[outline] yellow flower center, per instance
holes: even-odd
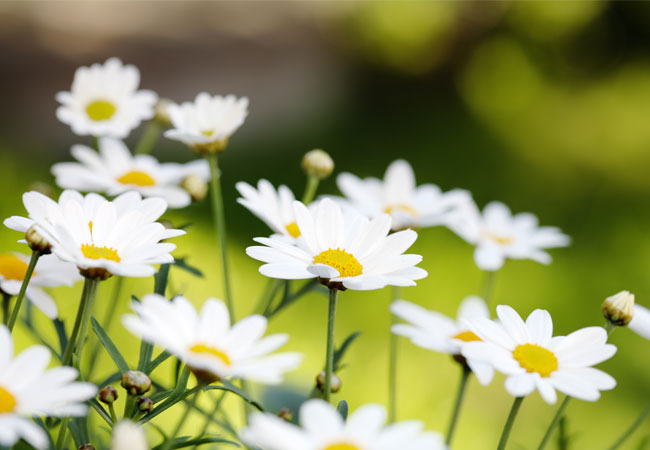
[[[489,239],[498,244],[503,246],[512,244],[514,242],[514,238],[510,236],[505,236],[490,232],[484,232],[483,234],[485,238]]]
[[[543,377],[547,377],[558,368],[558,362],[557,358],[552,352],[545,348],[534,344],[526,344],[517,346],[513,352],[513,357],[519,362],[520,366],[530,373],[537,372]]]
[[[337,443],[324,448],[323,450],[362,450],[357,447],[357,446],[346,443]]]
[[[17,403],[15,397],[9,392],[0,385],[0,414],[5,413],[9,413],[13,412],[15,408]]]
[[[333,267],[338,270],[340,277],[352,277],[361,275],[363,271],[363,267],[352,254],[338,248],[336,249],[330,249],[322,252],[318,255],[314,257],[313,264],[320,263]]]
[[[203,130],[205,131],[201,131],[201,135],[202,134],[207,137],[211,137],[214,133],[214,130]]]
[[[114,115],[116,111],[115,105],[108,101],[104,100],[95,100],[86,106],[86,112],[89,118],[94,121],[102,121],[110,119]]]
[[[98,247],[93,244],[82,244],[81,249],[84,256],[91,259],[106,259],[118,262],[121,260],[116,250],[112,248],[104,247]]]
[[[155,186],[155,180],[151,176],[146,173],[141,171],[134,170],[126,173],[118,178],[116,179],[119,183],[127,185],[146,186]]]
[[[12,253],[0,254],[0,276],[6,280],[14,280],[21,281],[24,279],[28,266],[28,265]]]
[[[412,217],[416,217],[417,215],[417,211],[413,208],[410,206],[406,204],[392,204],[394,205],[389,205],[385,208],[384,212],[388,214],[392,214],[397,211],[400,211],[409,215]]]
[[[189,350],[195,353],[204,354],[208,354],[215,357],[224,363],[225,365],[230,366],[231,362],[227,354],[219,350],[214,347],[199,343],[194,345],[189,348]]]
[[[465,342],[480,341],[482,340],[476,335],[476,334],[471,331],[463,331],[451,337]]]
[[[285,226],[286,231],[293,237],[298,238],[301,234],[296,222],[293,222]]]

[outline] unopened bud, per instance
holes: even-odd
[[[99,399],[102,403],[108,404],[112,404],[118,397],[118,392],[114,387],[109,385],[104,387],[100,390],[98,395]]]
[[[154,120],[166,126],[171,126],[171,120],[168,109],[169,105],[173,103],[173,101],[169,99],[165,98],[160,98],[156,104],[154,108]]]
[[[80,445],[79,450],[95,450],[95,447],[91,444],[85,444],[81,446]]]
[[[137,399],[137,406],[138,410],[146,414],[150,412],[153,407],[153,402],[150,398],[145,396],[142,396]]]
[[[330,383],[330,392],[334,393],[338,392],[342,386],[342,382],[340,378],[336,374],[332,373]],[[316,383],[319,390],[323,391],[324,389],[326,376],[323,370],[316,378]]]
[[[192,199],[192,200],[196,202],[201,201],[206,197],[208,190],[208,186],[206,182],[200,177],[196,175],[192,174],[185,177],[181,182],[181,186],[184,190],[188,192]]]
[[[320,179],[326,178],[334,171],[334,162],[328,153],[319,149],[309,151],[305,154],[302,160],[302,168],[307,175],[316,177]]]
[[[141,395],[145,393],[150,390],[151,386],[151,381],[149,377],[144,373],[140,371],[127,371],[122,375],[121,380],[121,386],[131,395]]]
[[[34,251],[40,252],[42,255],[51,253],[51,246],[49,242],[39,233],[34,224],[26,231],[25,238],[30,248]]]
[[[280,410],[279,410],[277,414],[277,416],[284,420],[288,422],[292,422],[293,421],[294,415],[292,411],[288,408],[284,408]]]
[[[634,306],[635,296],[628,291],[622,291],[605,299],[602,306],[603,314],[608,321],[610,323],[615,326],[627,326],[632,319],[634,311]]]

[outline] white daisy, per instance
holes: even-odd
[[[617,383],[611,376],[590,366],[598,364],[612,357],[616,351],[616,346],[607,343],[607,332],[602,327],[589,327],[578,330],[566,336],[552,337],[553,325],[549,312],[539,309],[533,311],[525,321],[509,306],[499,305],[497,308],[498,322],[482,318],[468,320],[469,327],[483,341],[469,342],[463,345],[462,353],[465,357],[490,363],[494,368],[507,376],[505,384],[506,390],[515,397],[523,397],[537,389],[544,400],[552,405],[557,399],[556,389],[569,396],[588,401],[595,401],[601,396],[599,391],[613,389]]]
[[[555,227],[539,227],[537,217],[529,213],[512,214],[507,206],[499,202],[492,202],[484,207],[482,214],[474,202],[467,202],[455,214],[449,225],[452,230],[469,243],[475,245],[474,259],[480,270],[495,271],[501,268],[507,258],[516,259],[529,259],[548,265],[551,261],[551,256],[542,249],[568,246],[571,239]]]
[[[99,195],[93,193],[83,196],[76,191],[68,190],[61,194],[58,203],[37,192],[29,192],[23,195],[23,202],[29,214],[29,218],[15,216],[5,220],[5,226],[22,231],[33,225],[52,245],[52,252],[62,260],[73,263],[88,276],[100,278],[104,276],[116,275],[140,277],[149,276],[156,272],[152,264],[170,263],[174,260],[170,253],[176,248],[174,244],[159,241],[184,234],[182,230],[166,229],[162,224],[155,222],[166,210],[167,203],[159,198],[142,199],[141,195],[135,192],[124,193],[111,202]]]
[[[110,450],[149,450],[149,449],[144,428],[140,425],[129,420],[120,420],[113,429]]]
[[[489,310],[483,299],[475,296],[469,296],[462,301],[459,307],[456,321],[436,311],[428,310],[405,300],[397,300],[393,302],[390,309],[392,313],[409,323],[403,324],[394,324],[391,329],[394,334],[408,337],[414,344],[423,348],[456,356],[461,356],[461,348],[464,343],[481,340],[477,335],[470,331],[465,321],[477,317],[489,319]],[[494,371],[491,365],[484,362],[467,358],[466,362],[481,384],[486,385],[490,383],[494,375]]]
[[[197,95],[194,101],[168,105],[168,111],[172,124],[172,128],[163,134],[168,138],[180,141],[200,152],[209,153],[217,153],[223,149],[231,135],[243,124],[248,112],[248,98],[244,97],[238,99],[234,95],[222,96],[213,96],[203,91]]]
[[[423,431],[423,424],[418,421],[405,421],[385,426],[386,414],[383,406],[372,404],[363,406],[352,413],[346,422],[334,407],[319,399],[307,400],[301,407],[299,415],[300,427],[290,423],[274,415],[266,413],[255,413],[251,415],[248,426],[241,432],[242,441],[261,450],[441,450],[445,448],[442,437],[439,433]]]
[[[58,309],[53,299],[41,287],[71,286],[82,278],[73,264],[64,262],[54,255],[44,255],[39,258],[26,291],[26,297],[52,320],[58,316]],[[18,295],[28,267],[29,256],[19,253],[0,254],[0,291],[13,296]]]
[[[44,430],[29,419],[34,416],[62,417],[66,416],[84,416],[87,412],[87,406],[82,403],[91,398],[97,393],[97,388],[92,384],[73,381],[78,377],[78,371],[70,367],[58,367],[47,370],[51,357],[50,352],[45,347],[38,345],[30,347],[15,357],[12,339],[9,331],[4,325],[0,325],[0,446],[10,447],[21,438],[39,450],[48,448],[49,440]]]
[[[345,204],[372,218],[384,213],[390,214],[393,220],[392,229],[396,230],[412,227],[422,227],[445,224],[449,216],[463,203],[471,200],[470,195],[464,190],[453,190],[443,194],[438,186],[431,184],[416,186],[415,178],[412,167],[406,160],[396,160],[388,166],[383,181],[373,177],[362,179],[350,173],[342,173],[337,178],[337,185],[346,198]]]
[[[157,294],[144,296],[141,303],[133,302],[131,307],[139,316],[127,315],[123,318],[124,326],[134,334],[149,342],[161,346],[184,362],[199,378],[209,381],[214,381],[221,378],[240,378],[267,384],[277,384],[281,382],[284,373],[297,367],[302,359],[302,355],[295,353],[282,353],[270,354],[286,343],[288,339],[287,334],[275,334],[262,338],[267,326],[267,319],[259,315],[250,316],[231,326],[228,310],[223,301],[211,298],[206,300],[199,314],[189,301],[180,295],[170,301]]]
[[[265,246],[247,247],[247,255],[266,263],[259,268],[262,274],[271,278],[294,279],[320,278],[324,284],[358,290],[367,290],[383,288],[387,285],[406,286],[415,285],[415,280],[427,277],[427,272],[415,266],[423,259],[420,255],[402,254],[416,241],[417,233],[410,229],[388,235],[391,225],[391,216],[383,214],[371,220],[359,215],[349,220],[344,221],[341,209],[334,201],[326,198],[320,201],[312,212],[300,202],[294,202],[294,212],[301,237],[294,246],[279,238],[256,238],[255,241]]]
[[[117,195],[130,190],[136,191],[146,197],[162,197],[170,208],[181,208],[190,204],[192,200],[189,193],[180,186],[186,176],[195,175],[205,181],[209,180],[209,167],[206,160],[198,160],[186,164],[170,163],[161,163],[152,156],[143,154],[133,156],[123,141],[108,137],[99,139],[99,154],[94,150],[84,145],[76,145],[72,147],[71,153],[80,163],[57,163],[52,168],[52,172],[55,176],[57,185],[65,189],[101,192],[111,196]]]
[[[641,336],[647,339],[650,339],[650,310],[638,304],[634,304],[634,311],[632,319],[628,325],[628,327]]]
[[[132,65],[124,65],[119,58],[110,58],[103,65],[95,64],[89,67],[79,67],[75,73],[71,91],[57,92],[56,99],[61,104],[56,112],[57,118],[64,123],[71,126],[73,132],[78,135],[109,136],[124,138],[144,120],[154,117],[154,107],[158,96],[151,90],[138,90],[140,79],[139,69]]]

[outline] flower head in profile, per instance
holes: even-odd
[[[183,142],[196,151],[203,154],[219,153],[224,149],[231,135],[243,124],[248,112],[248,97],[237,98],[233,95],[223,96],[212,96],[205,92],[200,92],[193,102],[185,102],[181,104],[170,104],[167,108],[173,127],[164,134],[167,138]]]
[[[46,288],[62,286],[71,286],[82,278],[73,264],[64,262],[54,255],[44,255],[39,258],[26,291],[26,297],[45,314],[48,318],[53,319],[58,316],[58,310],[55,301],[42,288]],[[18,295],[28,267],[29,256],[21,253],[5,253],[0,255],[0,291],[11,296]]]
[[[440,433],[423,431],[423,424],[418,421],[406,421],[385,425],[386,413],[383,406],[372,404],[366,405],[353,412],[345,422],[335,407],[320,399],[307,400],[301,407],[299,414],[300,426],[289,423],[274,415],[266,413],[255,413],[250,416],[249,424],[241,433],[242,441],[261,450],[441,450],[445,448]]]
[[[144,120],[152,118],[154,114],[154,107],[158,96],[151,90],[138,90],[140,75],[139,70],[134,65],[124,65],[120,59],[114,57],[107,60],[103,65],[95,64],[89,67],[79,67],[75,73],[70,91],[60,92],[55,96],[60,105],[56,112],[58,120],[72,127],[73,132],[78,135],[109,136],[124,138]]]
[[[415,266],[422,261],[421,255],[403,254],[416,240],[418,234],[412,230],[405,230],[388,235],[391,227],[391,216],[383,214],[371,220],[359,215],[344,218],[340,207],[333,201],[327,198],[320,201],[312,211],[298,201],[293,203],[296,222],[301,238],[293,244],[277,238],[256,238],[255,241],[264,245],[248,247],[246,251],[248,255],[265,263],[259,270],[264,276],[283,279],[304,279],[317,277],[329,287],[363,290],[379,289],[388,285],[403,286],[415,286],[415,281],[426,276],[427,272]]]
[[[604,372],[592,367],[612,357],[616,351],[616,346],[607,343],[607,332],[602,327],[589,327],[578,330],[566,336],[553,337],[553,323],[548,311],[538,309],[532,312],[525,321],[510,306],[498,305],[497,310],[499,322],[478,318],[468,320],[471,330],[482,340],[464,344],[461,351],[464,357],[490,363],[498,371],[506,375],[505,389],[514,396],[522,397],[532,393],[536,388],[547,403],[554,404],[557,399],[556,389],[569,396],[588,401],[597,401],[600,396],[600,391],[613,389],[616,384],[614,378]]]
[[[634,311],[632,319],[627,326],[636,333],[645,338],[650,340],[650,310],[642,305],[636,304],[634,306]]]
[[[4,325],[0,325],[0,445],[9,448],[21,438],[38,450],[46,450],[49,445],[49,439],[43,429],[30,419],[34,416],[63,417],[68,416],[84,416],[88,409],[84,402],[97,394],[97,389],[93,384],[75,381],[78,376],[78,371],[70,367],[58,367],[47,370],[51,357],[49,350],[43,346],[37,345],[28,348],[14,357],[13,341],[10,332]]]
[[[551,257],[544,249],[567,246],[570,242],[570,238],[555,227],[539,227],[537,217],[529,213],[521,213],[513,215],[507,206],[499,202],[488,203],[481,213],[474,202],[467,202],[454,216],[449,225],[460,237],[475,246],[474,258],[477,265],[481,270],[496,271],[502,267],[506,259],[530,259],[545,264],[551,263]]]
[[[156,221],[166,210],[167,203],[159,198],[142,199],[141,195],[135,192],[127,192],[110,201],[99,195],[93,193],[83,196],[76,191],[68,190],[62,193],[57,202],[37,192],[29,192],[23,195],[23,202],[29,214],[28,218],[14,216],[4,221],[7,227],[21,231],[28,229],[33,225],[52,245],[52,252],[62,260],[76,265],[85,277],[105,278],[111,275],[139,277],[149,276],[156,272],[152,265],[174,262],[170,253],[176,245],[159,241],[185,233],[181,230],[167,229]]]
[[[128,191],[137,191],[145,197],[159,197],[165,200],[170,208],[181,208],[190,204],[192,200],[190,194],[181,187],[183,180],[192,175],[198,176],[204,181],[209,180],[209,169],[207,161],[199,160],[185,164],[173,163],[161,163],[151,155],[133,155],[122,141],[108,137],[99,139],[99,153],[84,145],[76,145],[72,147],[71,153],[79,162],[56,163],[52,168],[52,172],[55,176],[57,185],[65,189],[74,189],[79,191],[104,193],[110,196],[118,195]]]
[[[220,379],[231,378],[239,378],[267,384],[277,384],[281,382],[284,372],[297,368],[302,358],[301,354],[294,353],[272,353],[287,342],[288,334],[275,334],[263,338],[267,325],[267,319],[259,315],[249,316],[231,326],[228,310],[222,301],[215,299],[207,299],[199,313],[185,297],[179,296],[170,301],[157,294],[152,294],[144,297],[141,303],[133,302],[132,307],[138,316],[126,315],[123,319],[124,326],[134,334],[151,343],[161,346],[184,362],[195,374],[199,379],[210,382]]]
[[[438,186],[432,184],[416,185],[413,169],[406,160],[396,160],[389,165],[383,180],[371,177],[363,179],[349,173],[342,173],[337,178],[337,185],[345,197],[344,203],[371,218],[387,212],[393,217],[392,229],[396,230],[412,227],[422,227],[446,224],[449,216],[463,203],[472,200],[466,191],[456,190],[443,193]]]
[[[489,310],[483,299],[475,296],[469,296],[462,301],[459,307],[456,321],[436,311],[428,310],[405,300],[397,300],[391,304],[390,310],[393,314],[407,322],[403,324],[394,324],[390,330],[395,334],[409,338],[414,344],[420,347],[442,353],[453,355],[457,357],[461,355],[461,348],[465,343],[481,340],[478,336],[469,330],[466,320],[474,318],[482,318],[489,319]],[[482,361],[467,358],[466,362],[481,384],[486,385],[490,383],[495,372],[491,365]]]

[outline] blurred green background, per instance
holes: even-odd
[[[249,119],[233,138],[222,162],[235,296],[239,315],[250,312],[267,283],[243,249],[269,230],[236,202],[235,181],[255,182],[263,177],[301,193],[305,183],[299,165],[303,152],[321,146],[333,155],[338,171],[350,171],[362,176],[381,176],[392,159],[407,158],[415,168],[418,181],[471,190],[480,205],[499,199],[516,211],[536,212],[542,224],[559,226],[574,239],[570,248],[551,251],[555,260],[549,268],[530,261],[510,261],[498,274],[493,304],[508,303],[525,316],[537,307],[551,311],[557,335],[603,322],[599,308],[603,298],[625,288],[634,292],[639,303],[650,306],[647,269],[650,258],[650,175],[650,2],[553,1],[371,2],[240,2],[206,3],[0,2],[0,165],[0,217],[24,213],[20,197],[36,180],[52,184],[50,164],[70,159],[69,146],[90,141],[76,136],[55,118],[55,92],[69,89],[75,68],[117,56],[141,68],[142,86],[177,101],[190,100],[198,91],[249,96],[251,102]],[[594,404],[576,401],[569,406],[568,427],[576,449],[604,448],[633,420],[650,397],[650,343],[626,330],[616,330],[611,339],[620,348],[614,358],[601,366],[618,380],[619,386]],[[348,400],[353,408],[368,402],[387,403],[386,375],[390,290],[342,293],[336,332],[339,341],[356,329],[364,333],[348,354],[349,367],[342,372],[344,388],[335,398]],[[407,299],[454,316],[461,298],[480,291],[482,275],[473,263],[471,247],[444,228],[423,229],[412,251],[422,254],[429,277],[403,292]],[[420,418],[430,429],[446,431],[460,371],[450,357],[422,350],[402,339],[399,373],[399,419]],[[292,335],[286,349],[306,354],[303,365],[287,377],[287,385],[307,394],[323,362],[327,299],[312,293],[273,320],[269,330]],[[173,290],[186,294],[198,306],[209,296],[223,295],[207,203],[168,214],[175,223],[193,222],[187,236],[178,238],[176,256],[186,256],[207,275],[203,280],[175,270],[172,274]],[[456,449],[494,448],[512,400],[503,390],[503,377],[498,376],[487,389],[472,381],[455,439]],[[513,449],[535,448],[555,411],[534,393],[523,405],[510,442]],[[81,285],[54,291],[66,323],[74,318]],[[163,161],[187,161],[194,155],[176,143],[161,139],[153,153]],[[111,333],[133,363],[137,360],[137,342],[116,321]],[[0,230],[1,251],[23,250],[14,231]],[[96,315],[103,315],[115,280],[101,284]],[[152,290],[152,280],[128,280],[126,292],[142,295]],[[647,421],[624,448],[635,449],[650,427]],[[22,329],[16,347],[21,350],[35,341]],[[321,184],[321,193],[336,193],[334,177]],[[114,369],[105,356],[97,377]],[[119,312],[127,312],[127,293],[120,298]],[[50,325],[39,317],[46,334],[51,335]],[[139,129],[127,141],[134,146]],[[227,404],[239,416],[236,402]]]

